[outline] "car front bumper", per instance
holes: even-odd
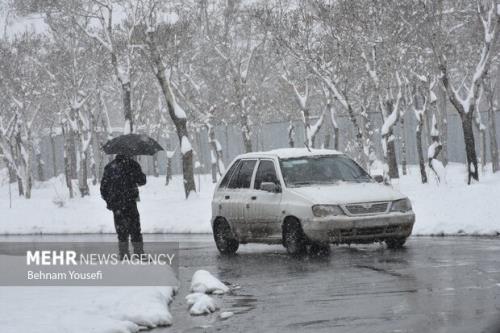
[[[415,219],[415,214],[411,211],[406,213],[391,213],[378,215],[360,216],[341,216],[318,218],[313,218],[302,222],[303,231],[309,240],[317,242],[330,243],[370,243],[392,238],[406,238],[411,234]]]

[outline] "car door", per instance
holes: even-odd
[[[282,196],[281,191],[273,193],[259,189],[263,182],[271,182],[276,184],[280,190],[282,188],[277,174],[275,161],[271,159],[260,159],[256,169],[252,189],[245,194],[245,221],[248,227],[251,231],[251,239],[266,239],[270,240],[277,237],[281,239],[280,214],[280,207]]]
[[[241,159],[239,166],[231,178],[228,184],[227,189],[225,192],[224,199],[228,204],[229,208],[229,215],[234,229],[243,241],[250,236],[248,227],[245,221],[245,199],[249,191],[255,167],[257,163],[257,159]]]
[[[224,176],[214,194],[213,202],[212,207],[212,213],[214,218],[218,216],[225,218],[230,224],[232,226],[234,219],[235,221],[234,211],[232,206],[231,197],[229,193],[227,188],[229,183],[236,173],[237,175],[240,165],[240,160],[236,160],[231,166]]]

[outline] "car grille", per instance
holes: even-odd
[[[358,215],[379,214],[387,212],[388,202],[381,202],[379,203],[369,203],[351,204],[344,206],[351,215]]]
[[[395,233],[400,231],[400,225],[390,225],[385,227],[371,227],[352,229],[340,229],[336,231],[329,234],[330,237],[335,238],[341,238],[339,239],[350,237],[360,236],[379,235],[386,235]]]

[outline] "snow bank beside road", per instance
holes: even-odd
[[[409,170],[410,175],[402,177],[398,184],[393,185],[411,199],[416,216],[416,221],[413,231],[414,235],[464,234],[475,235],[496,235],[500,233],[500,173],[491,174],[491,166],[488,166],[487,171],[480,174],[480,181],[470,185],[466,184],[467,175],[465,165],[453,163],[446,166],[446,184],[436,185],[435,177],[432,171],[427,170],[430,184],[421,184],[419,171],[418,167],[412,166]]]
[[[446,169],[447,184],[436,185],[432,172],[428,171],[429,184],[421,184],[418,166],[410,166],[408,175],[393,185],[411,198],[417,217],[417,221],[414,228],[414,234],[426,235],[433,234],[479,234],[494,235],[500,232],[500,207],[498,203],[500,196],[500,173],[494,174],[487,172],[480,175],[480,182],[467,186],[466,181],[466,165],[451,163]],[[40,184],[36,184],[31,200],[17,197],[15,184],[13,184],[13,208],[9,210],[8,186],[0,180],[0,234],[75,233],[115,233],[114,229],[112,213],[107,210],[96,186],[91,187],[91,197],[67,199],[67,192],[62,177]],[[201,192],[193,195],[189,200],[185,200],[181,177],[175,176],[170,186],[164,186],[164,178],[149,177],[147,186],[141,188],[141,201],[138,206],[141,214],[142,231],[146,233],[210,233],[211,200],[214,186],[209,176],[201,176]],[[58,208],[54,201],[64,204],[63,208]]]
[[[98,186],[90,186],[91,196],[80,198],[75,184],[75,199],[69,199],[67,189],[63,178],[54,178],[49,181],[36,184],[33,190],[32,199],[28,200],[18,196],[16,184],[12,184],[13,200],[11,209],[9,209],[9,191],[7,185],[0,186],[0,234],[29,234],[48,233],[59,234],[82,233],[115,233],[112,211],[107,210],[105,202],[101,199]],[[142,231],[146,233],[206,233],[211,232],[210,220],[211,212],[211,200],[214,186],[209,176],[201,176],[201,192],[193,194],[186,201],[182,184],[182,177],[176,176],[168,186],[164,185],[165,177],[149,177],[146,185],[140,188],[140,194],[141,200],[138,204],[141,220]],[[199,189],[198,177],[196,177],[196,184]]]
[[[127,333],[137,332],[141,329],[168,325],[172,325],[172,317],[169,311],[169,306],[175,292],[174,287],[9,287],[0,287],[0,305],[3,314],[0,318],[0,325],[2,333],[44,333],[61,332],[84,333],[92,332],[97,333],[109,333],[116,332]]]

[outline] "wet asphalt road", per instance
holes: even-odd
[[[500,238],[450,237],[442,238],[412,237],[403,250],[388,250],[381,244],[332,247],[331,256],[292,258],[280,246],[248,245],[241,246],[237,256],[225,257],[218,254],[210,235],[183,236],[147,235],[146,240],[180,241],[179,292],[171,306],[174,323],[171,327],[156,329],[152,333],[189,332],[438,332],[500,332]],[[190,278],[197,269],[205,269],[237,288],[229,294],[215,297],[221,309],[212,315],[193,317],[189,315],[184,297],[189,293]],[[103,235],[98,239],[94,236],[63,237],[64,241],[87,240],[113,240],[113,235]],[[219,318],[220,311],[233,311],[235,315],[223,321]]]

